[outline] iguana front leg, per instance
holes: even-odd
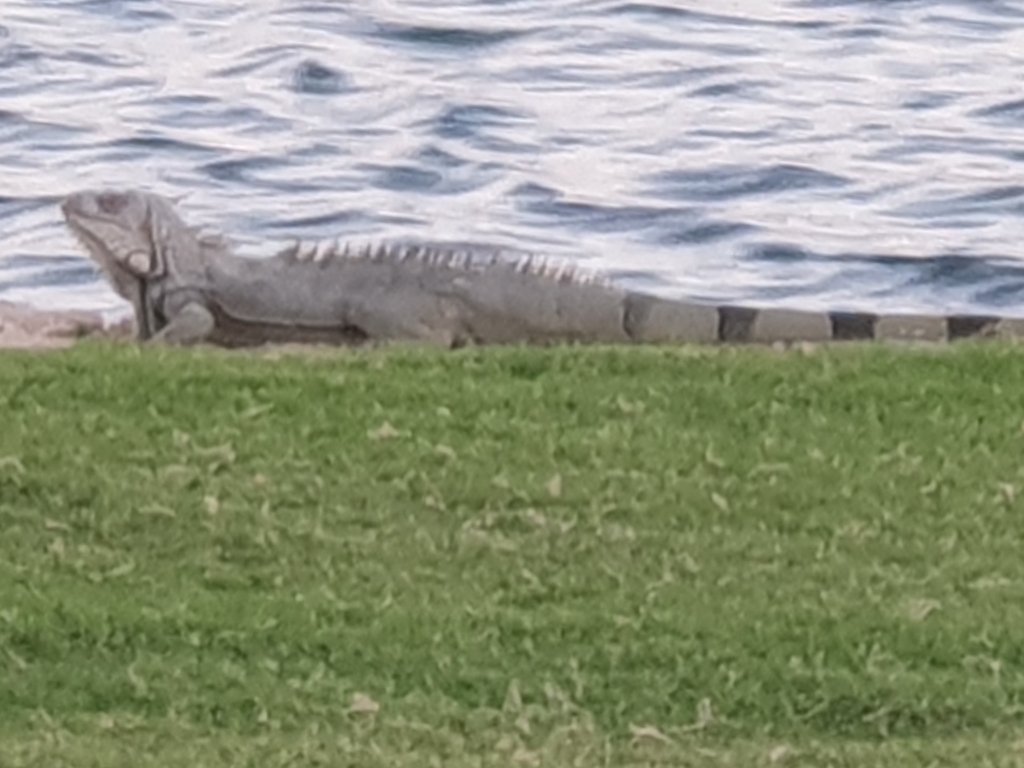
[[[182,345],[199,343],[207,339],[215,328],[215,320],[213,315],[205,305],[197,301],[190,301],[179,309],[168,321],[164,326],[151,337],[153,341]]]

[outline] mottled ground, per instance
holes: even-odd
[[[127,336],[131,334],[130,321],[120,321],[112,324],[107,322],[101,312],[82,310],[56,311],[39,309],[23,305],[0,301],[0,348],[48,348],[68,346],[76,339],[85,336]]]

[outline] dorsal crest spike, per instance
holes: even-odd
[[[301,243],[297,238],[295,241],[280,251],[277,255],[279,258],[294,261],[297,257]]]
[[[327,247],[324,254],[325,260],[333,260],[339,256],[340,243],[338,239],[328,241]]]
[[[296,257],[298,261],[306,262],[311,261],[316,252],[316,243],[310,244],[300,241],[297,251]]]
[[[313,256],[313,261],[321,264],[329,260],[333,257],[333,253],[332,249],[334,245],[331,240],[321,240],[316,243]]]

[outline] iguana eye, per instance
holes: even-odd
[[[153,261],[149,252],[143,251],[133,251],[126,256],[123,260],[126,267],[132,272],[140,276],[146,276],[150,274],[153,268]]]
[[[97,196],[96,201],[97,206],[102,213],[112,216],[118,215],[128,204],[128,196],[123,194],[115,193],[104,193]]]

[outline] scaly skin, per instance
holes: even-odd
[[[532,258],[509,262],[497,255],[410,246],[382,246],[353,254],[337,242],[287,249],[266,260],[238,257],[218,238],[203,238],[185,224],[165,197],[139,191],[86,191],[72,194],[61,203],[66,222],[120,295],[133,305],[139,338],[182,344],[204,342],[245,347],[268,342],[310,342],[356,344],[370,341],[411,340],[452,347],[473,343],[787,342],[860,339],[951,340],[961,337],[1024,336],[1024,320],[984,316],[899,315],[837,312],[809,312],[710,305],[660,298],[623,289],[571,269],[561,269]]]

